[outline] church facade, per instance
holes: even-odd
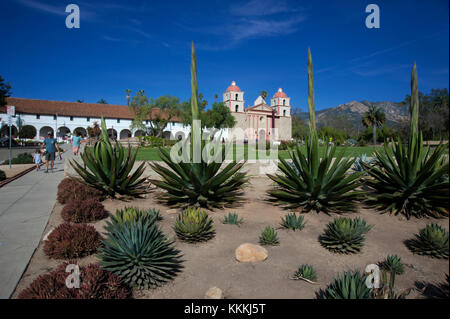
[[[250,141],[261,141],[259,140],[273,141],[292,140],[292,127],[290,98],[286,94],[280,87],[270,100],[270,105],[267,105],[266,101],[260,96],[254,101],[253,106],[249,106],[245,108],[244,92],[237,86],[234,80],[223,94],[223,102],[230,110],[236,121],[235,127],[228,132],[228,139],[234,139],[238,140],[243,137],[238,133],[244,131],[244,139]]]

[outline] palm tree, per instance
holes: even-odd
[[[108,104],[106,100],[102,98],[96,103],[101,104]]]
[[[265,100],[268,95],[267,91],[263,90],[262,92],[261,90],[260,96]]]
[[[373,127],[373,143],[375,146],[376,142],[376,131],[377,127],[381,127],[385,121],[386,117],[382,109],[374,105],[371,105],[368,111],[364,113],[363,117],[362,122],[365,127]]]

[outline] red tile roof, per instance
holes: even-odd
[[[133,111],[127,106],[121,105],[86,103],[55,101],[7,97],[7,105],[14,105],[15,107],[16,113],[25,114],[32,114],[53,115],[58,114],[58,116],[92,117],[100,118],[101,117],[107,118],[134,119]],[[0,113],[6,113],[6,106],[0,108]],[[156,115],[159,111],[159,109],[153,108],[153,115]],[[171,121],[179,121],[179,118],[175,117]]]

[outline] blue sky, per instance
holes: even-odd
[[[20,97],[55,100],[95,102],[104,97],[110,104],[126,104],[124,89],[131,89],[134,93],[143,88],[149,96],[174,95],[185,101],[190,95],[189,71],[190,59],[190,44],[193,40],[197,48],[199,90],[211,104],[216,93],[220,96],[233,79],[245,93],[246,106],[251,105],[262,90],[267,90],[271,97],[280,86],[290,97],[293,106],[307,110],[307,80],[306,65],[307,47],[311,48],[314,63],[316,109],[334,106],[354,100],[399,101],[410,91],[410,73],[413,63],[417,61],[420,90],[425,92],[433,88],[449,88],[449,4],[447,0],[411,1],[382,1],[378,0],[318,1],[258,0],[228,1],[209,0],[155,1],[88,1],[1,0],[0,5],[0,27],[2,31],[2,41],[0,53],[0,74],[13,85],[13,96]],[[65,5],[76,2],[81,12],[81,29],[66,29]],[[365,7],[372,2],[380,7],[380,29],[368,29],[365,25],[366,16]]]

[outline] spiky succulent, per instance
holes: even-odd
[[[365,172],[366,168],[363,165],[363,163],[370,165],[373,163],[373,159],[367,160],[367,156],[365,153],[357,157],[352,168],[354,171],[361,172]]]
[[[305,225],[304,220],[304,216],[300,215],[297,217],[296,213],[290,213],[285,216],[285,218],[281,217],[281,226],[288,229],[297,230],[301,230],[303,229]]]
[[[230,224],[237,225],[239,226],[243,221],[243,219],[241,218],[239,218],[238,214],[234,213],[230,213],[226,216],[224,216],[224,218],[222,222],[225,224]]]
[[[248,181],[246,173],[240,172],[245,162],[239,163],[232,161],[222,169],[222,165],[226,157],[226,152],[217,152],[213,155],[206,151],[207,144],[195,138],[194,128],[199,126],[196,120],[200,119],[197,100],[198,96],[197,71],[197,64],[194,46],[192,43],[191,58],[191,89],[192,93],[191,102],[192,115],[191,136],[192,143],[188,144],[186,139],[184,144],[192,158],[184,158],[180,161],[172,159],[170,151],[160,148],[159,152],[162,160],[168,167],[163,166],[155,162],[148,165],[160,176],[160,180],[150,180],[155,185],[167,192],[158,195],[159,199],[170,205],[182,207],[193,206],[199,206],[207,208],[216,207],[230,207],[240,201],[243,194],[243,187]],[[222,146],[219,138],[215,143],[214,149],[218,151]]]
[[[424,148],[422,135],[418,129],[419,102],[418,98],[416,64],[414,64],[411,79],[411,116],[410,131],[407,145],[404,146],[400,138],[390,146],[385,142],[383,151],[375,151],[375,164],[371,167],[362,162],[370,178],[367,179],[366,184],[373,189],[374,194],[367,199],[367,204],[384,212],[405,215],[408,219],[412,216],[419,217],[427,216],[438,217],[448,217],[449,197],[449,163],[446,154],[446,146],[442,143],[432,150],[430,147]]]
[[[319,141],[316,130],[315,120],[314,95],[311,53],[308,49],[308,68],[309,90],[308,97],[310,130],[306,145],[306,156],[298,146],[288,150],[293,164],[280,157],[278,167],[282,174],[266,175],[276,183],[274,188],[268,191],[269,196],[272,201],[289,208],[300,208],[305,212],[313,211],[326,213],[331,212],[341,213],[356,210],[362,192],[354,190],[360,185],[359,178],[364,172],[348,172],[356,159],[345,158],[343,151],[335,156],[336,146],[331,147],[327,144],[325,152],[321,157],[319,153]]]
[[[304,264],[299,267],[299,268],[294,274],[294,279],[306,280],[314,282],[317,280],[317,276],[316,272],[313,267],[313,266],[305,264]]]
[[[407,241],[406,242],[407,247],[414,253],[416,254],[429,256],[434,258],[449,259],[449,234],[444,228],[437,224],[429,224],[424,228],[420,230],[419,234],[415,234],[415,238]]]
[[[115,215],[110,216],[114,223],[115,222],[122,224],[125,222],[136,221],[134,220],[142,219],[147,220],[152,222],[162,220],[162,217],[159,210],[153,209],[146,210],[142,210],[136,207],[126,207],[123,209],[117,210]]]
[[[404,273],[404,266],[402,262],[400,257],[396,255],[389,255],[386,259],[379,263],[380,268],[389,272],[393,272],[397,275],[400,275]]]
[[[335,278],[331,284],[324,290],[320,290],[316,297],[326,299],[371,299],[371,293],[372,289],[367,287],[366,281],[367,275],[362,275],[357,271],[353,273],[351,272],[343,272],[339,277]]]
[[[181,240],[192,243],[206,241],[212,239],[215,235],[215,231],[212,219],[208,215],[205,211],[200,208],[195,208],[189,207],[179,214],[177,220],[176,220],[174,229],[178,238]]]
[[[321,235],[319,239],[322,246],[333,252],[347,254],[360,252],[360,251],[364,244],[365,238],[364,234],[368,232],[373,226],[371,225],[367,226],[365,221],[358,218],[353,219],[341,217],[335,219],[327,225],[323,235]]]
[[[100,250],[99,259],[99,264],[105,269],[119,276],[129,285],[133,287],[148,289],[155,286],[159,286],[171,279],[179,272],[181,271],[182,263],[180,251],[174,248],[173,242],[168,240],[166,236],[162,233],[157,224],[145,219],[132,219],[123,223],[113,222],[108,222],[106,236],[103,242],[103,246]]]
[[[80,154],[85,167],[75,160],[71,160],[70,164],[81,178],[71,177],[78,181],[95,188],[108,195],[114,197],[118,194],[129,196],[139,196],[145,192],[143,185],[145,178],[141,178],[144,171],[145,162],[140,165],[133,173],[131,173],[136,159],[137,149],[133,152],[130,146],[126,152],[122,145],[116,141],[114,147],[111,143],[103,117],[101,121],[102,130],[101,137],[95,144],[93,148],[86,147],[84,152]]]
[[[269,226],[267,226],[264,230],[259,238],[259,243],[263,245],[278,245],[279,243],[279,241],[277,233],[275,229]]]

